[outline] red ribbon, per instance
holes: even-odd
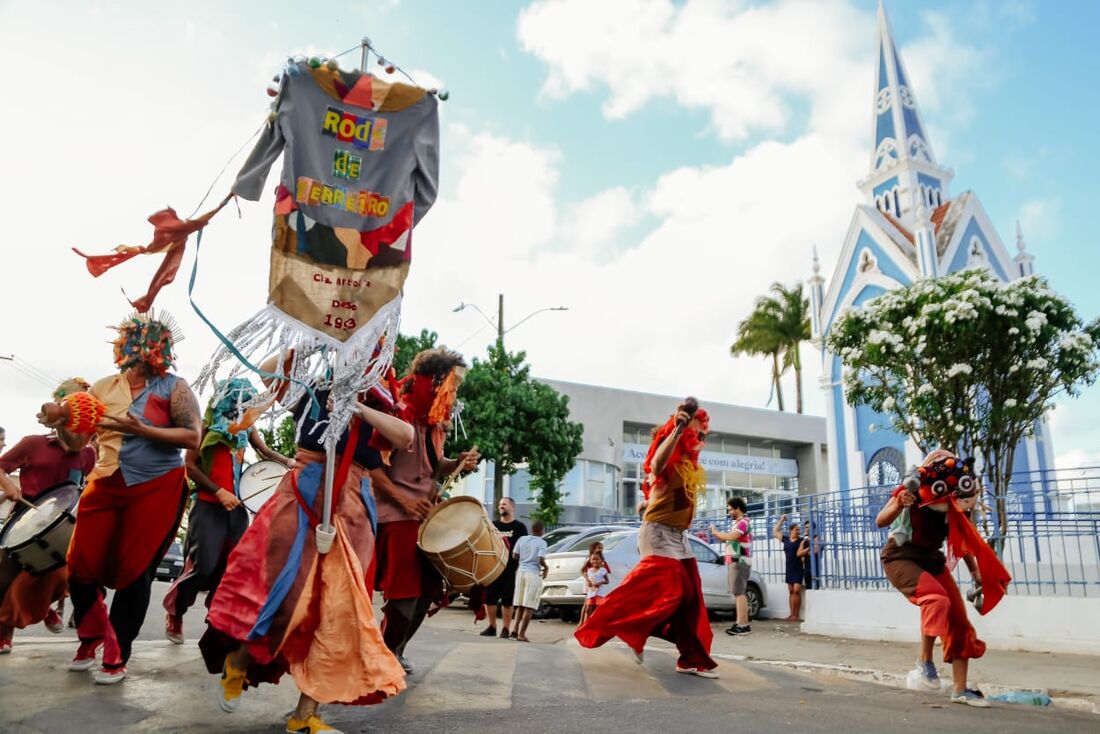
[[[156,296],[163,287],[173,282],[181,264],[188,236],[205,227],[209,220],[225,206],[233,196],[229,195],[216,208],[195,219],[180,220],[173,208],[166,208],[151,215],[148,220],[154,227],[154,235],[149,244],[142,247],[120,245],[112,255],[87,255],[75,248],[71,249],[86,260],[86,267],[93,277],[98,277],[112,268],[142,254],[164,254],[164,259],[154,275],[147,291],[143,296],[130,302],[142,314],[150,309]]]

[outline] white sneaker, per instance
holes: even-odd
[[[710,679],[718,679],[720,676],[716,669],[683,668],[677,665],[675,669],[677,673],[690,674],[700,677]]]
[[[906,683],[907,688],[911,690],[934,692],[940,692],[942,688],[942,683],[938,675],[935,665],[930,661],[922,661],[918,660],[915,668],[907,674]]]
[[[109,685],[118,683],[124,680],[127,675],[127,671],[125,666],[110,670],[104,667],[94,674],[94,683],[102,685]]]

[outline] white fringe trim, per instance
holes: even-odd
[[[272,356],[276,356],[276,366],[270,371],[293,380],[280,402],[282,406],[292,406],[308,394],[304,385],[310,385],[316,390],[330,390],[334,407],[322,437],[323,441],[336,441],[354,414],[354,397],[378,383],[392,363],[400,321],[401,294],[379,309],[372,319],[361,327],[345,342],[341,342],[300,322],[271,304],[229,332],[227,338],[242,356],[257,367]],[[253,380],[254,374],[222,343],[201,371],[195,385],[199,392],[215,385],[219,379],[240,376]],[[245,408],[262,406],[273,398],[275,389],[262,389],[256,398],[243,404]],[[287,372],[283,373],[283,362],[290,352],[294,354]],[[227,363],[232,365],[224,376],[219,377],[218,372]],[[375,358],[380,338],[384,344]]]

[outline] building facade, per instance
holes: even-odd
[[[738,495],[773,508],[783,508],[785,499],[800,493],[827,491],[826,423],[823,418],[711,402],[699,397],[709,414],[711,431],[699,460],[707,472],[707,491],[697,507],[700,512],[720,511],[729,496]],[[642,464],[650,442],[651,429],[664,423],[682,398],[566,382],[541,380],[568,398],[572,420],[584,426],[582,451],[562,483],[564,511],[560,522],[597,522],[623,516],[633,516],[641,495]],[[465,479],[455,490],[487,502],[492,502],[493,466],[484,462],[478,472]],[[522,468],[505,480],[505,494],[516,500],[521,518],[533,509],[527,470]]]
[[[828,443],[830,449],[829,484],[838,489],[897,483],[909,465],[920,463],[920,452],[912,440],[892,430],[889,418],[864,406],[853,408],[845,401],[840,358],[824,349],[824,337],[840,314],[892,289],[910,285],[919,278],[931,278],[969,268],[984,267],[1004,282],[1033,274],[1033,263],[1017,225],[1017,255],[1011,257],[976,194],[968,191],[952,197],[949,186],[954,172],[937,161],[885,12],[880,3],[877,22],[877,68],[871,119],[872,141],[869,173],[858,185],[866,200],[855,208],[841,254],[826,289],[815,252],[810,286],[812,330],[822,358],[822,389],[826,391]],[[1048,426],[1042,425],[1034,438],[1025,440],[1017,452],[1015,473],[1052,469],[1053,453]]]

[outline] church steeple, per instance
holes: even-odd
[[[869,176],[859,184],[878,209],[909,228],[913,225],[918,204],[922,202],[931,212],[948,200],[947,184],[954,173],[937,162],[908,76],[881,1],[878,8],[875,90],[873,106],[873,143]]]

